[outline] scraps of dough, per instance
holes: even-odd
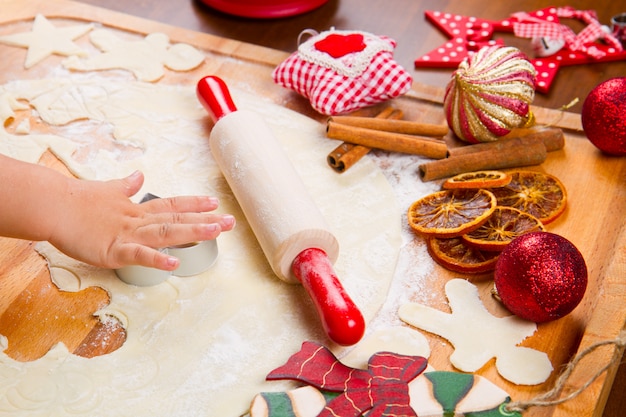
[[[476,372],[492,358],[496,357],[496,369],[506,379],[517,384],[532,385],[544,382],[551,373],[553,368],[547,355],[543,352],[517,345],[535,332],[537,327],[535,323],[521,319],[516,316],[497,317],[490,314],[482,304],[476,287],[468,281],[461,279],[452,279],[444,286],[452,310],[450,314],[416,303],[408,303],[401,306],[399,310],[400,318],[409,324],[444,337],[454,345],[455,349],[450,358],[451,363],[463,372]]]
[[[182,43],[171,45],[169,37],[162,33],[152,33],[139,40],[127,40],[119,38],[113,31],[106,29],[95,29],[93,24],[74,25],[57,28],[43,15],[37,14],[34,20],[32,31],[8,35],[0,37],[0,43],[21,47],[28,49],[24,67],[28,69],[52,54],[68,56],[63,62],[63,67],[76,71],[90,71],[114,69],[123,69],[132,72],[139,81],[154,82],[163,77],[165,67],[175,71],[189,71],[201,65],[205,58],[204,54],[192,46]],[[103,53],[91,56],[73,41],[91,31],[89,40]]]
[[[0,128],[0,152],[35,162],[48,146],[78,177],[101,180],[122,177],[139,168],[146,174],[146,182],[137,197],[149,192],[162,196],[189,194],[208,194],[220,197],[220,211],[233,213],[239,219],[236,229],[218,238],[220,254],[217,263],[206,273],[192,277],[174,277],[154,287],[132,287],[118,280],[113,271],[95,268],[65,257],[48,244],[38,244],[38,250],[48,259],[54,281],[64,290],[73,291],[97,285],[111,293],[111,304],[98,313],[104,321],[115,316],[127,330],[127,342],[113,353],[88,359],[73,355],[60,343],[40,359],[21,364],[0,352],[0,411],[36,415],[46,414],[109,415],[241,415],[255,394],[268,388],[264,375],[279,365],[307,339],[327,343],[311,302],[301,287],[276,279],[209,152],[207,115],[196,100],[194,87],[99,79],[92,75],[83,78],[12,81],[0,87],[2,117],[7,120],[27,102],[37,110],[31,116],[38,119],[29,135],[16,135]],[[393,275],[401,243],[400,211],[389,183],[371,160],[365,160],[340,177],[325,165],[325,157],[336,144],[325,139],[322,125],[299,114],[234,89],[232,93],[239,107],[259,112],[274,131],[339,240],[342,249],[335,267],[346,288],[369,322],[384,303]],[[274,383],[278,389],[289,388],[280,382]]]
[[[181,44],[170,45],[170,40],[168,36],[162,33],[155,33],[149,34],[143,39],[130,41],[121,39],[112,32],[101,28],[90,33],[90,41],[103,52],[101,54],[83,58],[72,56],[63,61],[63,65],[68,69],[80,71],[88,71],[112,69],[125,69],[131,71],[139,81],[153,82],[159,80],[164,74],[164,67],[177,71],[187,71],[197,67],[204,61],[204,54],[188,44]]]

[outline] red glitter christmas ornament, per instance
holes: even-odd
[[[513,313],[521,318],[539,323],[558,319],[570,313],[582,300],[587,286],[587,270],[585,262],[580,252],[570,241],[559,235],[548,232],[531,232],[523,235],[513,240],[502,252],[496,264],[494,280],[496,293],[504,305]]]
[[[583,128],[589,140],[599,149],[608,154],[620,156],[626,155],[626,77],[619,77],[605,81],[594,88],[587,97],[584,102],[581,114]]]

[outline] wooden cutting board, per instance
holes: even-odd
[[[589,286],[584,300],[572,314],[558,321],[540,325],[538,332],[527,345],[547,352],[557,370],[574,355],[596,342],[615,338],[624,328],[626,319],[626,239],[625,224],[626,202],[626,159],[605,156],[592,146],[580,132],[580,117],[575,114],[535,107],[536,118],[541,122],[568,128],[565,150],[551,153],[547,161],[538,169],[560,177],[568,190],[569,204],[565,214],[549,227],[550,231],[563,235],[578,247],[586,259],[589,271]],[[22,361],[34,360],[42,355],[56,342],[63,341],[71,352],[87,357],[113,352],[125,341],[125,332],[121,326],[104,326],[91,314],[108,302],[108,293],[94,287],[77,293],[60,292],[52,283],[46,262],[33,249],[33,243],[0,238],[0,333],[9,339],[8,355]],[[169,74],[160,82],[195,84],[199,74],[218,74],[231,83],[244,82],[258,94],[322,122],[325,118],[313,111],[305,99],[275,85],[270,78],[271,70],[286,57],[286,53],[167,25],[65,0],[0,0],[0,31],[32,20],[36,13],[61,21],[74,20],[94,22],[136,34],[163,32],[169,35],[173,43],[182,42],[191,44],[210,54],[206,63],[192,74]],[[613,366],[579,396],[557,407],[530,409],[527,416],[600,416],[618,366]],[[405,118],[436,123],[444,122],[441,107],[444,86],[426,86],[416,82],[412,92],[392,103],[405,111]],[[580,386],[611,359],[615,350],[608,346],[588,356],[569,381],[566,390]],[[556,375],[540,386],[522,387],[507,383],[498,376],[491,361],[480,373],[504,388],[516,400],[528,399],[551,388]],[[18,73],[4,70],[9,62],[23,62],[26,50],[0,45],[0,83],[17,78],[37,78],[39,69]],[[437,369],[451,369],[447,358],[451,352],[449,348],[432,351],[431,361]],[[484,302],[494,308],[489,282],[477,282]],[[65,167],[49,153],[40,162],[66,172]],[[442,283],[456,275],[437,267],[437,282]],[[60,58],[51,56],[39,65],[58,65]]]

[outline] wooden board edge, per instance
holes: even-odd
[[[5,23],[11,21],[31,19],[38,13],[54,18],[70,18],[88,21],[95,21],[120,30],[128,31],[128,28],[142,28],[134,29],[135,33],[146,35],[154,32],[163,32],[169,35],[175,34],[171,41],[195,44],[212,45],[211,52],[235,58],[270,66],[277,66],[290,55],[286,52],[277,50],[187,29],[123,13],[69,0],[31,0],[33,7],[25,8],[22,0],[0,0],[6,16],[12,16],[11,20],[4,18],[0,18],[0,23]],[[531,106],[531,109],[539,123],[576,131],[582,131],[580,115],[562,110]],[[414,80],[411,90],[405,96],[412,98],[442,104],[444,98],[445,88],[427,85]]]
[[[616,250],[613,256],[606,261],[605,278],[602,284],[602,297],[585,329],[576,354],[580,355],[583,351],[595,344],[618,339],[626,327],[626,311],[623,307],[626,303],[626,283],[623,279],[626,275],[626,231],[623,227],[616,241]],[[602,417],[617,371],[620,365],[624,350],[618,348],[614,345],[607,345],[589,354],[587,360],[580,365],[586,369],[573,373],[566,386],[573,390],[584,385],[596,372],[607,364],[611,364],[607,370],[601,374],[577,397],[556,407],[553,417],[568,417],[574,415],[584,415],[579,413],[593,411],[589,416]],[[602,303],[602,299],[606,300],[610,297],[615,298],[613,302]]]
[[[95,22],[116,29],[128,32],[130,27],[134,33],[145,35],[158,32],[167,34],[173,43],[188,43],[197,47],[198,44],[211,45],[209,51],[218,54],[274,67],[288,57],[289,53],[265,47],[242,42],[175,26],[91,5],[70,0],[30,0],[27,8],[22,0],[0,0],[0,6],[4,12],[0,18],[0,24],[27,20],[31,20],[38,14],[42,14],[48,18],[73,19],[89,22]]]

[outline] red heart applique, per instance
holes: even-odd
[[[339,58],[354,52],[359,52],[365,49],[366,45],[363,38],[363,35],[359,34],[351,34],[347,35],[335,34],[331,34],[323,39],[315,43],[315,48],[330,55],[334,58]]]

